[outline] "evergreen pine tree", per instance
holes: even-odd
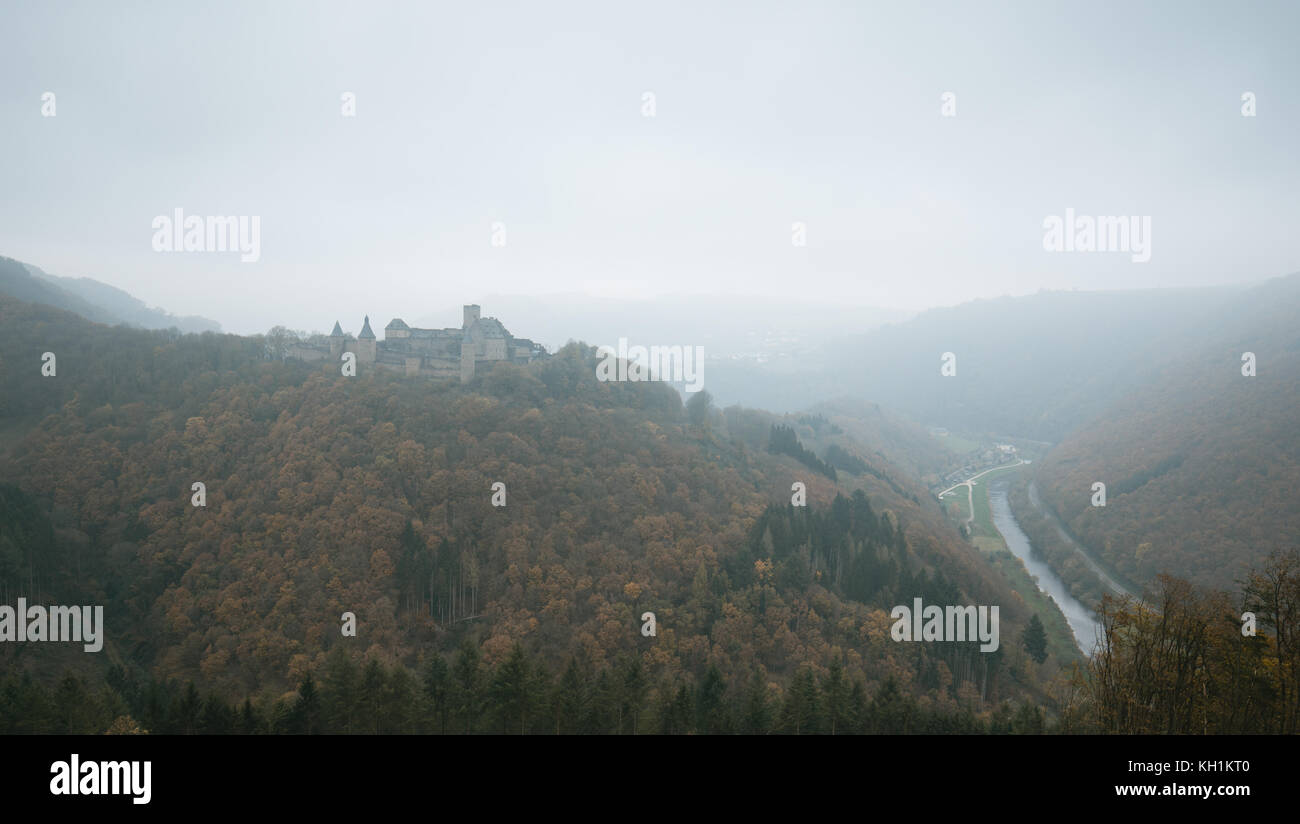
[[[1047,658],[1047,639],[1044,627],[1036,613],[1031,619],[1023,634],[1022,641],[1025,649],[1034,661],[1040,664]]]
[[[695,728],[701,734],[714,734],[725,731],[729,725],[726,718],[727,708],[724,698],[726,686],[720,672],[714,663],[710,665],[696,691],[695,710]]]
[[[771,728],[771,709],[768,686],[761,670],[755,666],[746,689],[740,727],[744,734],[766,734]]]
[[[427,708],[430,729],[439,734],[447,734],[451,710],[451,696],[452,688],[448,666],[443,656],[435,653],[429,658],[424,685],[424,692]]]
[[[528,661],[521,644],[515,642],[506,660],[500,664],[493,676],[490,692],[493,707],[496,713],[497,731],[510,734],[525,734],[532,719],[533,701],[532,675]]]
[[[811,669],[805,665],[795,675],[786,696],[782,711],[782,726],[786,733],[797,735],[818,732],[819,709],[818,690]]]
[[[468,636],[461,642],[453,668],[453,702],[458,731],[466,733],[474,732],[478,724],[483,700],[482,677],[479,648]]]
[[[849,716],[849,695],[850,687],[844,675],[842,664],[837,656],[831,660],[827,677],[822,681],[821,690],[824,700],[824,709],[829,733],[833,735],[843,731],[843,727]]]

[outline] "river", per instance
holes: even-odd
[[[1033,555],[1030,541],[1021,529],[1010,509],[1007,493],[1010,481],[1003,479],[991,481],[988,487],[988,496],[993,521],[1010,551],[1021,560],[1041,591],[1054,600],[1063,613],[1074,635],[1076,643],[1085,654],[1090,654],[1097,644],[1099,627],[1093,612],[1071,594],[1064,583],[1045,561]]]

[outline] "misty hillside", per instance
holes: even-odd
[[[927,711],[952,714],[1010,697],[1041,694],[1039,679],[1015,641],[1031,616],[1018,595],[970,550],[922,487],[849,436],[808,422],[805,432],[858,458],[833,479],[770,449],[773,416],[734,408],[692,423],[675,391],[663,384],[597,382],[593,349],[575,344],[527,368],[503,363],[466,386],[373,373],[345,379],[330,367],[267,360],[264,340],[226,335],[182,336],[93,325],[59,310],[0,298],[0,379],[17,393],[7,421],[31,421],[7,439],[0,476],[8,484],[0,570],[7,591],[106,603],[113,657],[125,667],[159,679],[195,679],[226,697],[282,694],[341,646],[392,667],[418,668],[431,653],[451,653],[468,638],[492,667],[504,663],[516,645],[551,673],[576,655],[603,670],[634,657],[659,696],[715,676],[729,697],[757,676],[785,691],[803,669],[821,674],[832,661],[850,681],[876,686],[891,677]],[[977,644],[899,644],[890,639],[888,609],[920,595],[930,603],[1001,604],[1002,650],[980,655]],[[340,615],[353,610],[362,628],[355,642],[339,637]],[[41,377],[39,354],[58,352],[58,377]],[[810,507],[789,506],[794,480],[807,483]],[[640,614],[657,613],[658,637],[641,636]],[[206,484],[206,507],[190,505],[194,482]],[[492,484],[505,483],[506,506],[492,506]],[[25,536],[41,536],[42,552],[24,552]]]
[[[90,320],[111,325],[123,324],[141,329],[162,329],[177,328],[184,333],[220,332],[220,323],[200,316],[175,316],[161,309],[151,307],[122,290],[90,278],[61,277],[48,274],[38,267],[0,256],[0,292],[23,301],[41,303],[74,312]]]
[[[762,369],[713,370],[709,386],[722,402],[732,401],[777,409],[804,409],[815,402],[849,396],[903,413],[920,424],[976,434],[1055,441],[1091,419],[1136,382],[1145,370],[1166,359],[1172,347],[1200,336],[1206,317],[1240,288],[1213,288],[1118,292],[1044,292],[1030,296],[976,301],[949,308],[932,309],[904,323],[886,325],[861,335],[847,337],[805,359],[799,374],[785,375]],[[956,376],[941,376],[941,356],[948,351],[955,355]]]
[[[961,462],[959,455],[946,447],[941,440],[931,435],[927,429],[904,417],[886,410],[878,404],[847,398],[811,405],[809,413],[825,416],[829,421],[845,430],[854,439],[870,449],[881,459],[908,472],[911,476],[929,484]]]
[[[1295,432],[1300,419],[1300,280],[1299,274],[1268,282],[1229,299],[1180,346],[1169,350],[1171,361],[1130,389],[1123,398],[1054,448],[1040,468],[1038,487],[1076,536],[1121,573],[1140,583],[1149,583],[1156,574],[1167,571],[1200,583],[1231,589],[1250,567],[1259,567],[1270,552],[1300,546],[1300,513],[1293,500],[1300,483],[1300,445]],[[1257,359],[1256,377],[1242,376],[1242,354],[1252,351]],[[1091,506],[1093,482],[1106,483],[1106,507]]]
[[[8,258],[0,257],[0,293],[22,301],[47,305],[73,312],[87,319],[100,323],[115,324],[118,320],[111,312],[93,304],[78,295],[68,292],[51,282],[34,276],[25,264]]]

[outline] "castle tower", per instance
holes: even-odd
[[[410,328],[401,318],[393,318],[385,328],[385,340],[405,339],[410,338],[411,334]]]
[[[362,329],[358,335],[357,342],[357,358],[360,363],[375,363],[377,355],[377,344],[376,337],[371,329],[367,315],[364,320]]]
[[[475,324],[480,319],[480,306],[476,304],[471,304],[463,306],[463,329],[467,330]]]
[[[336,361],[340,359],[344,349],[344,334],[337,319],[329,338],[329,346],[331,358]]]
[[[467,328],[462,338],[461,347],[461,357],[460,361],[461,369],[460,379],[462,383],[467,383],[474,377],[477,346],[469,333]],[[470,307],[466,307],[467,314]]]

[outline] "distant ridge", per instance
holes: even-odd
[[[222,329],[218,322],[199,316],[177,316],[159,308],[152,307],[121,289],[87,277],[74,278],[50,275],[36,266],[0,256],[0,291],[27,302],[40,303],[71,311],[89,320],[110,325],[124,324],[131,327],[147,329],[164,329],[175,328],[187,333],[218,332]]]

